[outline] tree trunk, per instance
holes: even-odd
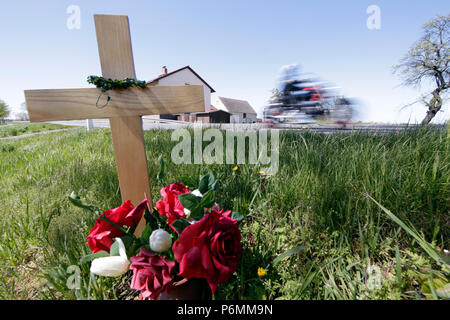
[[[439,94],[441,90],[440,87],[432,92],[433,97],[427,105],[428,105],[428,110],[426,115],[422,122],[422,125],[425,125],[430,123],[430,122],[441,108],[442,106],[442,100]]]
[[[428,123],[434,118],[435,114],[433,111],[434,110],[428,110],[426,115],[424,119],[423,119],[421,124],[424,125],[430,124]]]

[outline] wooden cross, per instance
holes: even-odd
[[[152,203],[142,125],[142,115],[167,114],[204,111],[204,94],[203,87],[199,85],[175,86],[148,87],[144,89],[134,87],[126,90],[112,91],[107,92],[112,97],[106,107],[99,109],[96,102],[101,92],[98,88],[85,89],[25,90],[26,102],[31,122],[53,121],[60,120],[75,120],[95,118],[109,118],[120,188],[123,201],[130,200],[135,206],[146,197]],[[128,17],[120,15],[94,15],[99,53],[103,77],[115,79],[136,78],[132,50]],[[144,218],[136,229],[136,235],[140,234],[145,224]],[[106,103],[106,98],[102,98],[98,104],[100,107]]]

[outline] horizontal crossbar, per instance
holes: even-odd
[[[28,109],[31,122],[104,118],[123,117],[147,115],[170,114],[196,112],[201,112],[205,110],[203,85],[186,85],[184,86],[152,86],[144,89],[138,88],[132,88],[125,90],[113,90],[106,93],[98,100],[101,93],[100,89],[95,88],[81,89],[30,90],[25,91],[26,104]],[[107,103],[107,95],[112,99]]]

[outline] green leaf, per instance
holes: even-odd
[[[115,242],[111,245],[110,250],[110,254],[108,255],[113,256],[117,256],[121,255],[119,253],[119,245],[117,241],[113,241]]]
[[[157,176],[158,181],[163,185],[165,185],[164,180],[164,173],[165,169],[164,160],[162,156],[162,154],[159,158],[160,166],[160,170]]]
[[[209,188],[209,190],[217,190],[219,185],[217,180],[216,180],[208,186]]]
[[[450,299],[450,283],[444,286],[437,289],[436,292],[437,296],[444,299]]]
[[[215,192],[211,190],[205,194],[201,200],[200,205],[203,208],[212,208],[215,202]]]
[[[155,210],[151,213],[147,207],[146,206],[144,216],[145,220],[152,230],[154,230],[158,229],[158,221],[157,216],[160,214]]]
[[[208,173],[202,177],[200,181],[199,186],[198,188],[201,193],[204,194],[209,191],[214,190],[216,190],[218,186],[218,182],[217,181],[212,173]]]
[[[178,198],[183,207],[193,212],[198,205],[199,205],[201,201],[199,197],[196,196],[191,193],[186,193],[178,195]]]
[[[197,220],[199,220],[203,217],[205,213],[203,207],[200,206],[202,205],[198,205],[198,206],[194,208],[191,212],[189,216],[189,218]]]
[[[127,251],[132,247],[134,243],[137,239],[135,237],[127,235],[121,237],[121,241],[122,240]]]
[[[231,218],[237,220],[237,222],[241,222],[244,218],[244,216],[238,212],[232,212],[232,214]]]
[[[149,225],[152,231],[154,230],[161,229],[165,230],[170,233],[171,232],[173,232],[168,223],[168,219],[167,217],[160,214],[158,210],[154,208],[150,214],[150,210],[146,208],[145,212],[144,217],[146,221],[147,225]]]
[[[135,246],[135,240],[138,240],[128,235],[126,235],[120,238],[124,244],[127,255],[128,256],[130,256],[130,253],[133,253]],[[110,252],[109,256],[118,256],[120,255],[119,250],[119,245],[118,241],[114,241],[110,248]]]
[[[149,240],[149,238],[153,230],[152,229],[150,225],[148,224],[147,224],[142,233],[140,239],[146,242],[150,241]]]
[[[186,227],[190,225],[189,221],[185,219],[181,218],[179,219],[178,219],[172,223],[172,226],[177,230],[178,234],[181,234]]]
[[[201,178],[198,189],[203,194],[204,194],[208,191],[211,190],[211,186],[214,184],[215,180],[215,179],[212,173],[208,173]]]
[[[104,251],[99,251],[99,252],[91,254],[84,256],[80,259],[80,264],[83,264],[91,261],[97,258],[106,257],[110,256],[110,254],[108,252]]]
[[[301,246],[289,250],[280,255],[276,258],[273,260],[272,264],[274,265],[281,261],[283,259],[290,256],[303,251],[306,249],[310,248],[310,246]]]

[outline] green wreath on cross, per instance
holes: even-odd
[[[121,80],[114,80],[110,78],[106,78],[92,75],[88,77],[87,82],[96,86],[96,87],[101,89],[101,93],[97,100],[96,105],[97,108],[101,109],[107,106],[111,98],[108,94],[107,97],[107,101],[105,105],[99,107],[98,104],[100,99],[107,91],[112,90],[123,89],[127,89],[133,86],[142,88],[143,89],[147,87],[147,81],[140,81],[133,78],[128,78]]]

